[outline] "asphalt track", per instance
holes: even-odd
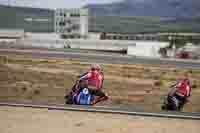
[[[69,59],[78,60],[91,63],[96,63],[96,62],[100,63],[119,64],[141,64],[160,65],[164,65],[168,66],[173,67],[188,69],[200,69],[200,61],[186,60],[163,59],[155,58],[149,58],[130,56],[126,55],[103,53],[93,53],[73,52],[57,52],[53,51],[29,50],[9,49],[0,49],[0,55],[5,55],[9,54],[12,55],[30,55],[34,58],[54,59],[60,58]]]
[[[97,106],[89,106],[71,105],[64,105],[42,104],[24,103],[20,103],[4,102],[0,102],[0,106],[5,106],[31,108],[36,108],[52,110],[72,111],[81,111],[85,112],[102,113],[120,114],[125,115],[131,115],[147,117],[160,117],[164,118],[181,119],[200,120],[200,113],[192,113],[174,112],[167,112],[153,113],[149,112],[135,111],[134,109],[128,108],[122,108]]]

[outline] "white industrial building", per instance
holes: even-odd
[[[10,29],[0,29],[0,41],[1,45],[4,44],[9,43],[7,44],[13,43],[17,42],[15,41],[21,38],[24,38],[25,34],[24,30],[18,29],[12,29],[14,30]]]
[[[65,48],[84,49],[96,50],[111,51],[127,51],[128,55],[144,57],[161,57],[160,53],[159,52],[160,48],[163,48],[169,45],[169,42],[149,41],[137,41],[131,40],[133,41],[127,40],[100,40],[94,37],[87,39],[61,39],[58,34],[55,33],[49,34],[48,34],[28,33],[30,34],[26,34],[26,39],[21,42],[17,43],[26,46],[37,47],[56,48]]]
[[[0,29],[0,38],[15,38],[15,39],[24,37],[24,33],[25,35],[24,30],[20,29]]]
[[[88,9],[56,9],[55,12],[55,32],[62,35],[65,35],[66,38],[86,38],[88,35]]]
[[[56,48],[68,48],[87,49],[109,51],[127,51],[128,55],[138,56],[155,57],[160,57],[159,51],[160,49],[169,45],[169,42],[149,41],[144,41],[130,40],[129,37],[140,37],[132,35],[131,36],[127,35],[115,34],[108,34],[109,38],[104,38],[106,39],[101,40],[101,33],[94,33],[88,32],[89,22],[89,13],[88,9],[56,9],[55,11],[50,13],[52,20],[54,19],[54,23],[43,23],[49,18],[44,17],[44,19],[37,19],[37,21],[42,20],[41,27],[46,26],[45,31],[53,31],[53,24],[55,32],[40,32],[39,27],[36,23],[34,28],[38,28],[34,33],[30,29],[22,30],[0,30],[0,39],[9,38],[16,40],[14,46],[33,47]],[[32,19],[28,18],[25,22],[29,22],[33,23]],[[52,29],[48,30],[49,24]]]
[[[169,42],[165,42],[151,41],[133,41],[134,43],[134,45],[129,45],[127,49],[127,54],[130,55],[145,57],[161,57],[161,54],[159,52],[160,48],[165,48],[163,47],[169,46]]]

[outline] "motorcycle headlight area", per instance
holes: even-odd
[[[84,92],[82,93],[87,95],[89,92],[88,88],[84,88],[82,92]]]

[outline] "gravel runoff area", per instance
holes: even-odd
[[[0,56],[0,101],[5,101],[28,102],[63,104],[64,102],[64,94],[70,90],[78,75],[84,72],[90,68],[90,64],[86,62],[63,59],[50,60],[33,58],[29,55],[18,56],[14,54],[13,56],[11,55]],[[190,102],[184,106],[184,112],[200,112],[200,108],[199,104],[200,98],[200,70],[184,69],[179,69],[171,67],[163,66],[135,64],[131,65],[119,64],[102,64],[105,78],[104,82],[103,89],[110,97],[110,102],[99,103],[103,105],[124,106],[129,106],[149,112],[160,112],[164,97],[170,89],[169,87],[185,75],[190,75],[193,90],[190,98]]]
[[[71,133],[127,133],[135,132],[142,133],[199,133],[200,127],[200,121],[194,120],[171,119],[165,118],[142,117],[138,116],[134,116],[111,114],[94,113],[82,112],[60,111],[41,109],[23,108],[17,107],[8,107],[0,107],[0,133],[58,133],[62,133],[66,132]]]

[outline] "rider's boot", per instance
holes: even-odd
[[[97,103],[102,101],[106,101],[108,98],[108,96],[103,96],[105,97],[99,97],[94,99],[91,103],[91,105],[95,105]]]

